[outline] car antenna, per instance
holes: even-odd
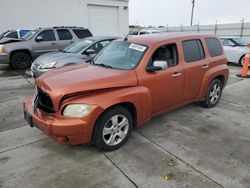
[[[127,41],[128,40],[128,36],[129,36],[132,30],[131,29],[124,39],[124,41]],[[137,23],[136,21],[135,26],[138,24],[139,20],[137,20]]]

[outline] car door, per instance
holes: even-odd
[[[58,43],[58,48],[61,50],[70,45],[74,43],[73,37],[71,33],[68,29],[56,29],[56,33],[58,37],[58,39],[59,39],[57,43]]]
[[[228,62],[235,62],[235,61],[237,62],[238,60],[235,60],[235,57],[238,57],[237,52],[238,54],[237,50],[236,43],[231,40],[231,39],[224,38],[222,39],[221,39],[223,46],[225,54],[228,60]]]
[[[59,49],[57,43],[57,42],[54,31],[53,29],[48,29],[40,32],[35,38],[32,44],[32,48],[34,55],[34,57],[37,57],[45,53],[56,51],[60,50]]]
[[[183,53],[184,71],[185,76],[184,93],[183,100],[188,101],[195,99],[198,95],[201,87],[201,84],[205,74],[209,68],[209,64],[205,59],[205,54],[202,41],[199,39],[190,39],[192,40],[187,40],[181,41],[182,49]]]
[[[182,99],[184,82],[184,77],[183,66],[179,59],[179,51],[176,43],[172,43],[168,44],[165,44],[157,47],[151,57],[147,65],[147,67],[153,66],[156,61],[163,61],[167,62],[167,69],[152,72],[146,71],[141,75],[139,75],[141,79],[138,80],[140,86],[144,86],[150,90],[152,101],[152,115],[160,113],[176,106],[182,103]]]

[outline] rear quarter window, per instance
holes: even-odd
[[[183,40],[182,45],[184,56],[185,61],[188,63],[194,62],[205,58],[204,50],[201,41],[198,39],[193,39],[195,40],[190,40],[184,41]]]
[[[215,38],[206,38],[206,40],[205,38],[206,42],[209,52],[210,56],[214,57],[217,56],[222,55],[223,52],[221,44],[219,40]]]
[[[10,33],[6,35],[6,37],[11,38],[18,38],[18,33],[15,31],[11,32]]]
[[[73,29],[73,31],[78,38],[81,39],[88,37],[91,37],[92,35],[92,34],[88,29],[82,30],[84,29]]]

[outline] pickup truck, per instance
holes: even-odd
[[[92,34],[87,28],[72,26],[54,26],[56,27],[40,28],[32,30],[27,33],[20,39],[7,39],[1,42],[0,40],[0,64],[9,64],[13,69],[20,70],[24,70],[30,68],[33,61],[39,56],[46,53],[53,52],[57,52],[63,49],[67,46],[73,44],[73,43],[82,39],[88,37],[92,36]]]
[[[68,66],[60,69],[56,69],[44,74],[36,80],[36,91],[34,96],[29,97],[23,102],[24,116],[31,127],[37,127],[49,136],[62,143],[74,145],[79,144],[93,143],[97,148],[107,151],[111,151],[119,148],[127,141],[133,129],[141,125],[156,116],[195,101],[200,101],[202,106],[210,108],[216,106],[221,97],[223,89],[227,83],[229,71],[221,43],[217,37],[213,35],[191,34],[167,34],[163,33],[129,37],[113,41],[96,56],[91,62],[73,66]]]

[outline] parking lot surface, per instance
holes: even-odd
[[[205,109],[194,103],[155,118],[142,127],[135,130],[126,144],[121,148],[113,152],[102,152],[91,146],[69,146],[60,144],[44,135],[37,128],[30,128],[23,119],[22,102],[25,97],[34,94],[34,80],[22,72],[10,70],[5,66],[0,66],[0,73],[0,187],[111,187],[181,187],[185,188],[198,187],[228,187],[233,188],[250,187],[250,98],[249,94],[250,80],[238,78],[234,75],[240,73],[241,68],[237,66],[229,66],[230,70],[229,82],[217,107],[210,109]]]

